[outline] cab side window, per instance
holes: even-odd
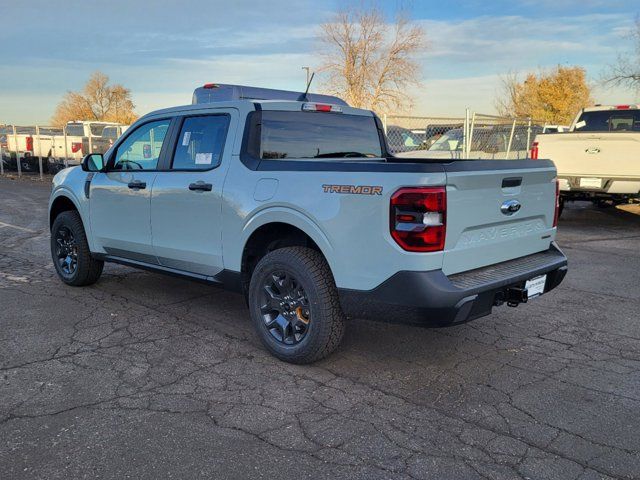
[[[166,136],[171,120],[167,119],[144,124],[131,133],[118,147],[115,158],[113,170],[153,170],[157,169],[158,161],[164,140]]]
[[[222,114],[205,116],[189,117],[185,118],[178,139],[172,165],[172,170],[207,170],[217,167],[220,163],[229,124],[229,115]]]

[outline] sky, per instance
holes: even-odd
[[[80,90],[92,71],[101,70],[113,81],[130,88],[139,115],[160,108],[189,103],[194,88],[208,82],[229,83],[298,90],[305,89],[304,67],[319,65],[318,25],[331,19],[335,12],[350,3],[346,0],[108,0],[32,0],[24,1],[0,0],[3,22],[0,31],[0,123],[31,124],[49,122],[57,103],[67,90]],[[510,72],[528,73],[560,65],[583,65],[593,86],[596,103],[621,103],[639,101],[638,93],[621,88],[603,88],[599,82],[608,65],[632,45],[627,37],[640,10],[639,0],[542,0],[376,1],[391,21],[399,5],[426,30],[428,46],[417,55],[421,76],[421,87],[410,90],[415,102],[411,115],[463,116],[465,107],[480,113],[495,114],[494,100],[500,88],[500,77]]]

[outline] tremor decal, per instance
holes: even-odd
[[[323,184],[322,187],[324,193],[352,194],[363,195],[382,195],[383,190],[383,186],[361,185],[339,185]]]

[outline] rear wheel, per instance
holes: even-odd
[[[263,344],[276,357],[287,362],[300,364],[309,363],[322,359],[334,351],[342,339],[344,328],[344,320],[332,274],[323,256],[317,251],[304,247],[287,247],[270,252],[259,261],[252,275],[249,288],[249,304],[251,316]]]
[[[91,255],[80,215],[75,211],[64,211],[57,216],[53,224],[51,232],[51,249],[52,259],[57,272],[62,281],[69,285],[76,286],[84,286],[94,284],[99,278],[103,269],[104,262],[94,259]]]

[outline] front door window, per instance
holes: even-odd
[[[158,165],[161,149],[171,121],[170,119],[166,119],[147,123],[138,128],[131,134],[118,146],[113,167],[113,170],[156,170]]]

